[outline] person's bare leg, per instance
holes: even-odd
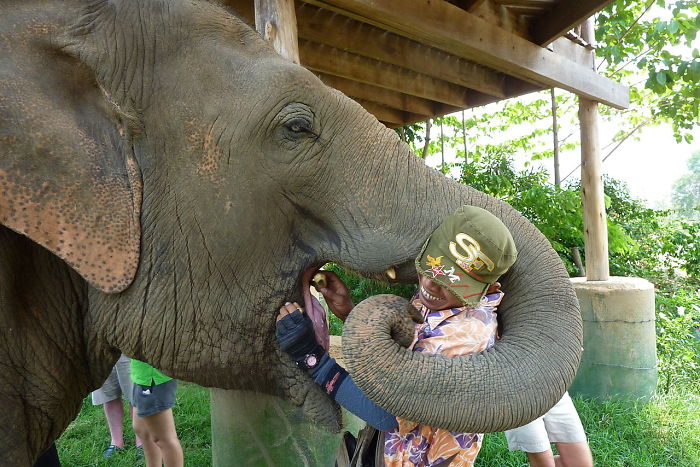
[[[135,432],[135,443],[136,447],[138,447],[142,445],[142,441],[138,433]],[[132,421],[135,419],[136,415],[134,406],[130,404],[130,414]]]
[[[582,442],[578,443],[555,443],[560,456],[555,456],[555,463],[556,467],[593,467],[593,461],[591,452],[587,442]]]
[[[534,453],[526,452],[530,467],[555,467],[555,462],[553,453],[551,449],[541,452]]]
[[[111,444],[120,448],[124,448],[123,431],[124,410],[121,398],[117,398],[103,404],[103,408],[109,428],[111,439]]]
[[[141,439],[145,461],[147,467],[162,467],[163,457],[161,450],[155,442],[155,441],[151,436],[145,423],[143,418],[136,416],[133,419],[132,425],[134,430],[137,435]]]
[[[183,467],[184,463],[183,452],[177,435],[173,416],[172,409],[168,409],[149,416],[138,419],[145,425],[148,434],[159,448],[162,454],[165,467]]]

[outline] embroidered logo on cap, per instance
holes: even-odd
[[[464,233],[458,233],[455,238],[455,241],[450,242],[449,246],[449,250],[455,258],[455,262],[468,273],[473,270],[478,271],[485,267],[489,271],[493,271],[495,264],[481,249],[480,244],[472,237]],[[464,254],[457,251],[457,245],[463,250]]]
[[[433,279],[439,276],[444,276],[449,278],[451,284],[459,280],[459,273],[455,273],[455,268],[453,267],[446,269],[444,265],[442,265],[442,258],[445,256],[440,256],[435,258],[427,254],[427,259],[426,264],[432,268],[426,270],[426,272],[431,274]]]

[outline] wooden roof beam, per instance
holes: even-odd
[[[513,1],[509,0],[492,0],[494,4],[501,5],[507,7],[535,7],[541,10],[545,10],[550,8],[556,4],[560,0],[517,0]]]
[[[602,9],[614,0],[560,0],[548,13],[540,17],[531,27],[532,37],[533,42],[543,46],[549,44],[583,21]]]
[[[458,0],[460,1],[455,1],[451,2],[460,8],[467,11],[471,11],[473,9],[477,7],[481,4],[486,0]]]
[[[326,84],[342,92],[353,99],[359,101],[373,102],[387,107],[403,111],[421,117],[419,120],[423,120],[429,117],[444,115],[462,110],[462,108],[428,100],[355,81],[336,76],[315,72],[318,77]],[[489,103],[500,100],[492,96],[480,95],[484,98],[490,98]]]
[[[353,20],[345,16],[302,3],[297,9],[298,34],[300,38],[323,44],[405,68],[490,95],[505,98],[504,75],[439,50],[401,36],[387,32],[371,25]]]
[[[558,87],[616,108],[625,108],[629,106],[629,89],[614,81],[599,75],[591,68],[569,60],[446,2],[440,1],[427,2],[423,1],[407,2],[400,0],[305,0],[305,2],[327,8],[434,47],[466,59],[471,60],[507,74],[548,87]],[[570,0],[569,7],[573,8],[576,1]],[[593,1],[579,0],[589,5]]]
[[[408,124],[408,122],[413,122],[426,120],[429,117],[414,114],[395,109],[388,108],[378,104],[358,99],[357,102],[366,110],[375,116],[380,121],[391,124],[395,124],[395,126],[402,126]]]
[[[348,96],[356,100],[362,100],[372,102],[396,109],[412,113],[429,116],[436,113],[436,103],[432,101],[363,83],[340,77],[319,72],[314,73],[327,85],[339,90]]]
[[[313,43],[301,39],[299,43],[301,63],[306,67],[314,71],[341,77],[418,97],[451,105],[460,108],[470,107],[470,94],[467,90],[456,85],[392,65],[343,51],[326,45]]]

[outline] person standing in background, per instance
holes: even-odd
[[[131,377],[134,383],[132,399],[136,410],[136,416],[133,420],[133,428],[141,439],[147,467],[183,467],[184,463],[183,451],[177,435],[172,409],[175,403],[175,398],[177,387],[177,380],[170,378],[148,364],[144,362],[131,359]]]
[[[508,446],[510,451],[521,450],[525,452],[531,467],[593,467],[593,459],[582,424],[572,401],[567,391],[558,403],[544,415],[525,425],[517,428],[505,431]],[[550,443],[555,443],[559,455],[554,455]]]
[[[124,415],[124,408],[122,402],[122,395],[129,403],[129,413],[133,420],[134,414],[134,407],[132,401],[132,389],[133,385],[130,375],[130,359],[122,354],[112,369],[111,373],[100,388],[92,392],[91,396],[93,405],[102,405],[109,428],[111,439],[110,444],[104,452],[103,457],[107,458],[124,449],[123,429]],[[135,440],[136,447],[140,449],[141,441],[137,433]]]

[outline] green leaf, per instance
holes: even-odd
[[[665,85],[667,80],[666,72],[665,71],[661,71],[655,75],[656,81],[657,83],[661,85]]]
[[[676,20],[672,20],[669,24],[668,26],[668,30],[670,34],[675,35],[678,31],[680,27],[680,23]]]
[[[692,80],[696,80],[700,79],[700,61],[694,61],[690,66],[690,72],[691,78]]]

